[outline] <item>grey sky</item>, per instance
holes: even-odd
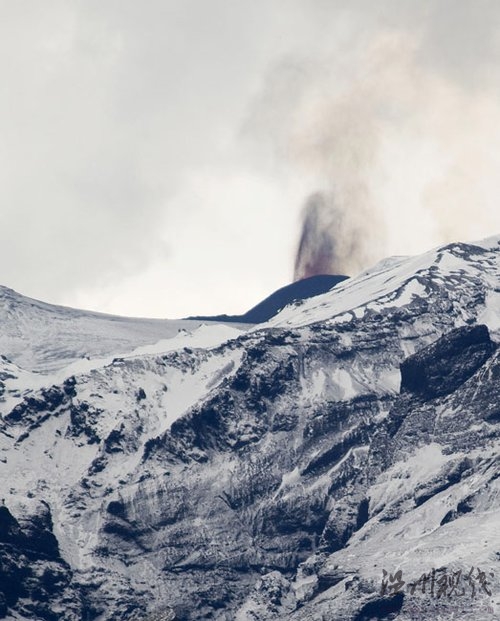
[[[240,312],[292,278],[302,206],[310,193],[320,190],[334,193],[347,218],[366,240],[362,255],[348,265],[354,271],[387,254],[417,252],[451,238],[471,239],[500,232],[498,164],[500,157],[500,2],[483,0],[393,0],[338,2],[331,0],[99,0],[0,0],[0,283],[41,299],[116,313],[174,317],[196,312]]]

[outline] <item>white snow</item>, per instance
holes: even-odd
[[[239,325],[222,326],[228,330],[220,332],[221,324],[206,326],[196,336],[188,337],[186,333],[192,333],[202,326],[203,322],[196,320],[145,319],[115,316],[52,305],[25,297],[10,289],[0,286],[0,352],[18,365],[28,370],[52,373],[78,361],[75,372],[85,372],[92,368],[92,362],[86,367],[86,359],[106,359],[126,354],[144,346],[151,346],[151,352],[170,349],[164,342],[175,337],[193,339],[192,347],[216,344],[220,338],[232,338]],[[147,347],[142,353],[148,353]]]
[[[371,512],[376,513],[396,499],[411,493],[419,484],[426,481],[451,459],[443,454],[441,446],[435,443],[431,443],[418,449],[412,456],[405,461],[400,461],[380,476],[378,482],[373,485],[370,490],[370,506]]]
[[[500,338],[500,289],[498,290],[491,290],[487,292],[484,310],[478,317],[478,323],[485,323],[496,340]]]
[[[500,510],[498,503],[500,492],[500,483],[498,479],[491,481],[492,473],[485,467],[476,471],[474,475],[435,495],[426,502],[417,507],[409,505],[397,519],[381,522],[376,516],[368,521],[351,539],[347,547],[331,555],[328,561],[328,567],[340,566],[344,572],[355,571],[378,590],[381,584],[382,568],[391,573],[399,569],[403,570],[403,580],[410,582],[416,580],[424,573],[429,573],[432,568],[446,567],[450,571],[461,569],[466,574],[472,566],[486,572],[494,572],[496,585],[497,577],[497,561],[494,554],[500,548]],[[395,502],[406,492],[411,495],[414,486],[433,480],[448,459],[436,444],[418,451],[403,465],[397,465],[391,472],[385,473],[369,491],[371,515],[385,503]],[[474,512],[462,515],[450,522],[441,526],[441,522],[446,513],[472,493],[479,493],[480,497]],[[481,449],[470,454],[470,459],[482,459],[486,465],[497,458],[499,447],[498,443],[489,451]],[[499,591],[495,588],[490,604],[498,614],[500,607]],[[483,598],[477,600],[478,606],[489,599],[483,594]],[[398,492],[399,485],[405,488]],[[342,584],[339,596],[344,591]]]
[[[429,274],[429,269],[433,266],[439,272],[431,277],[436,281],[456,278],[457,285],[465,275],[476,275],[485,281],[489,278],[498,278],[498,271],[500,267],[499,236],[484,242],[484,248],[491,250],[486,257],[475,256],[476,264],[471,264],[467,257],[458,256],[446,246],[440,247],[414,257],[392,257],[381,262],[356,277],[345,280],[328,292],[304,301],[299,305],[288,306],[271,319],[266,326],[297,327],[334,318],[340,322],[348,321],[349,313],[353,313],[358,318],[363,317],[366,308],[373,310],[393,306],[403,306],[416,297],[426,297],[427,293],[424,286],[416,277],[420,274]],[[260,325],[251,330],[261,329]]]

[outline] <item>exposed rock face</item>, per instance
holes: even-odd
[[[73,576],[70,567],[60,556],[57,541],[52,531],[52,522],[49,508],[42,503],[36,509],[36,513],[25,517],[21,523],[13,517],[7,507],[0,505],[0,618],[8,618],[10,610],[16,609],[24,618],[50,621],[61,618],[63,610],[66,619],[81,619],[83,611],[77,589],[71,585]]]
[[[408,391],[424,398],[430,399],[448,394],[454,391],[478,370],[494,351],[495,347],[490,338],[486,325],[462,326],[452,331],[438,341],[403,361],[401,365],[401,392]]]
[[[27,611],[26,606],[49,605],[32,585],[43,584],[39,572],[21,580],[28,590],[0,605],[3,616],[111,621],[145,620],[292,621],[360,621],[364,619],[408,619],[451,618],[454,600],[411,591],[409,583],[430,572],[484,571],[489,582],[470,579],[460,603],[461,619],[477,619],[483,609],[497,606],[500,588],[491,575],[500,576],[499,492],[500,352],[495,345],[500,337],[499,247],[496,239],[482,245],[454,244],[417,258],[386,261],[360,277],[340,283],[333,291],[283,311],[267,325],[213,348],[185,348],[163,354],[121,357],[85,373],[74,374],[32,390],[13,392],[13,380],[6,379],[0,431],[0,464],[6,508],[0,514],[0,546],[10,546],[9,554],[18,566],[30,543],[30,567],[65,568],[49,607],[55,618]],[[4,360],[6,375],[21,376],[14,364]],[[396,590],[394,577],[399,570],[406,589]],[[29,493],[37,509],[28,511],[22,505]]]

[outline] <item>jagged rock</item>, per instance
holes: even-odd
[[[448,394],[454,391],[478,370],[494,352],[495,346],[491,340],[487,326],[483,325],[461,327],[451,331],[426,348],[422,349],[412,356],[403,361],[401,365],[401,391],[414,393],[424,399],[431,399]]]
[[[378,620],[391,621],[392,619],[396,619],[403,605],[404,597],[404,593],[399,593],[391,597],[377,599],[366,603],[354,618],[353,621],[371,621]]]
[[[35,618],[41,621],[53,621],[58,618],[58,611],[65,610],[65,619],[76,621],[80,618],[81,606],[79,594],[70,584],[72,579],[72,571],[60,556],[57,540],[52,532],[52,521],[50,509],[46,503],[40,503],[33,514],[23,516],[17,520],[6,506],[0,506],[0,618],[7,618],[9,609],[18,608],[22,618],[31,619]]]

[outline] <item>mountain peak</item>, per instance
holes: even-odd
[[[329,291],[341,282],[347,279],[347,276],[337,275],[329,275],[325,274],[312,276],[289,284],[277,290],[244,314],[238,315],[196,316],[188,318],[196,320],[225,321],[240,323],[262,323],[267,321],[288,305],[302,301]]]

